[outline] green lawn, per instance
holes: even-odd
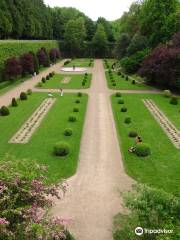
[[[170,119],[174,121],[179,128],[179,120],[175,119],[175,115],[177,114],[178,106],[175,107],[167,103],[167,99],[165,99],[162,95],[138,94],[122,94],[125,104],[124,104],[128,109],[127,113],[120,112],[120,108],[124,105],[117,104],[118,98],[113,95],[112,98],[112,105],[117,128],[118,135],[123,156],[124,163],[127,173],[135,179],[143,183],[147,183],[151,185],[156,187],[165,189],[166,191],[173,192],[180,191],[180,150],[176,149],[167,136],[145,106],[142,101],[143,98],[150,98],[159,103],[158,105],[164,105],[163,110],[172,114]],[[143,142],[149,144],[151,148],[151,155],[147,157],[143,158],[138,157],[134,154],[128,152],[128,148],[133,145],[135,140],[129,137],[128,134],[130,130],[135,130],[142,138]],[[132,123],[128,125],[124,123],[124,118],[129,115],[132,119]]]
[[[43,83],[41,88],[52,89],[60,89],[58,88],[67,89],[80,89],[89,88],[91,83],[92,75],[93,74],[88,74],[87,79],[87,80],[85,83],[85,85],[83,85],[83,80],[85,76],[84,74],[57,74],[55,75],[44,83]],[[65,81],[63,84],[63,80],[65,80],[65,78],[69,78],[69,82],[65,83]]]
[[[0,157],[3,158],[5,154],[9,154],[19,159],[23,158],[36,160],[40,163],[49,165],[48,177],[48,181],[53,182],[58,182],[62,177],[65,178],[74,174],[76,170],[77,166],[81,138],[88,97],[84,95],[79,99],[76,94],[65,94],[63,98],[56,94],[53,95],[58,99],[43,120],[40,126],[27,144],[9,144],[8,142],[11,138],[34,111],[41,103],[46,98],[47,94],[41,93],[34,93],[28,100],[19,102],[19,106],[14,108],[10,107],[11,114],[6,117],[0,117],[0,130],[1,134],[0,143]],[[67,142],[70,146],[70,154],[65,157],[55,157],[52,153],[54,144],[59,141]],[[73,135],[70,137],[65,137],[63,133],[66,128],[69,128],[73,129]],[[68,117],[71,115],[77,115],[77,122],[72,123],[68,122]],[[78,107],[80,111],[77,113],[72,112],[74,107]],[[76,99],[82,100],[79,104],[75,103]]]
[[[81,58],[79,59],[73,59],[70,63],[65,66],[68,67],[74,67],[72,66],[79,67],[93,67],[94,65],[94,60],[92,59],[85,58]]]
[[[114,63],[118,60],[114,59],[106,59],[107,61],[108,66],[109,64],[109,68],[111,68],[113,64]],[[107,69],[107,67],[105,63],[105,61],[103,61],[104,70],[105,69]]]
[[[147,85],[142,82],[137,82],[134,84],[132,84],[132,80],[134,80],[130,77],[127,78],[129,78],[127,81],[124,74],[124,79],[123,77],[118,75],[117,72],[112,72],[113,79],[110,79],[109,73],[106,70],[106,77],[108,86],[110,89],[132,90],[150,90],[154,89],[152,87]]]

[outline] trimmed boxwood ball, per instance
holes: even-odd
[[[46,76],[46,80],[49,80],[50,79],[49,76],[50,75]]]
[[[127,112],[127,108],[126,107],[122,107],[120,111],[123,112]]]
[[[20,99],[23,100],[27,100],[27,94],[25,92],[21,92],[20,95]]]
[[[37,85],[37,87],[42,87],[42,82],[39,82]]]
[[[12,107],[17,107],[18,105],[18,104],[15,98],[12,98],[12,104],[11,102]]]
[[[170,104],[175,105],[179,104],[178,103],[178,98],[176,97],[172,97],[170,101]]]
[[[131,123],[131,117],[126,117],[124,121],[124,123],[129,124]]]
[[[44,77],[41,79],[42,83],[45,83],[46,81],[46,79]]]
[[[3,116],[8,116],[10,113],[9,109],[7,108],[9,107],[3,106],[2,106],[0,110],[0,114]]]
[[[75,108],[74,107],[73,112],[79,112],[79,108]]]
[[[78,104],[80,103],[80,100],[78,99],[74,102]]]
[[[129,79],[129,77],[127,75],[125,79],[126,79],[127,82]]]
[[[77,120],[78,119],[74,116],[73,115],[69,116],[69,120],[68,118],[69,122],[76,122]]]
[[[134,138],[138,136],[137,132],[133,131],[130,131],[128,135],[129,137]]]
[[[52,78],[53,77],[53,73],[49,73],[49,77]]]
[[[116,86],[116,83],[111,84],[114,86]]]
[[[63,142],[59,142],[55,144],[54,147],[54,152],[53,150],[54,154],[55,155],[61,157],[68,155],[70,152],[70,148],[68,144]]]
[[[69,129],[65,129],[64,134],[66,136],[72,136],[73,133],[72,129],[68,128]]]
[[[83,81],[82,84],[82,86],[85,86],[86,84],[87,83]]]
[[[136,155],[140,157],[145,157],[151,154],[150,148],[148,144],[142,143],[138,144],[137,143],[135,150]]]
[[[123,99],[119,99],[118,102],[118,104],[124,104],[124,100]]]
[[[121,97],[122,96],[121,93],[116,93],[116,97]]]
[[[134,80],[132,80],[132,84],[135,85],[136,83],[136,81]]]
[[[82,93],[80,91],[77,95],[78,97],[82,97]]]
[[[28,95],[32,95],[32,90],[30,89],[28,89],[27,92]]]

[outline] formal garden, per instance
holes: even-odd
[[[0,176],[0,240],[103,240],[107,239],[120,240],[180,240],[180,93],[180,1],[146,0],[133,2],[127,11],[116,20],[110,21],[101,16],[95,21],[77,9],[47,6],[42,0],[10,1],[1,0],[0,5]]]

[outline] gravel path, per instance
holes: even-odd
[[[23,91],[27,91],[29,89],[33,89],[36,84],[41,81],[42,77],[44,77],[48,74],[53,71],[57,72],[63,65],[65,60],[62,61],[56,64],[44,71],[39,74],[35,77],[33,77],[28,80],[27,80],[21,84],[17,86],[3,95],[0,96],[0,107],[4,105],[8,106],[11,102],[12,98],[15,97],[15,98],[19,97],[20,93]]]
[[[68,180],[69,187],[64,199],[57,201],[55,206],[52,211],[53,216],[59,215],[62,217],[73,219],[70,228],[71,232],[73,233],[77,240],[112,240],[112,228],[113,218],[119,211],[123,211],[123,206],[120,200],[119,191],[129,190],[133,182],[126,174],[123,167],[122,160],[110,103],[109,90],[107,89],[103,65],[101,60],[96,60],[95,63],[92,85],[89,91],[89,100],[81,147],[79,159],[79,164],[77,174]]]

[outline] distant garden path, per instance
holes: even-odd
[[[112,225],[114,215],[123,210],[123,206],[120,202],[120,195],[118,190],[123,191],[129,189],[133,181],[127,175],[124,170],[115,127],[110,101],[108,87],[107,89],[103,65],[101,60],[95,60],[95,66],[93,70],[93,78],[90,90],[86,90],[89,94],[89,100],[80,153],[79,161],[79,165],[77,170],[77,174],[68,180],[69,187],[65,197],[63,200],[57,201],[55,206],[53,209],[53,214],[59,216],[72,219],[72,223],[70,229],[77,240],[112,240]]]

